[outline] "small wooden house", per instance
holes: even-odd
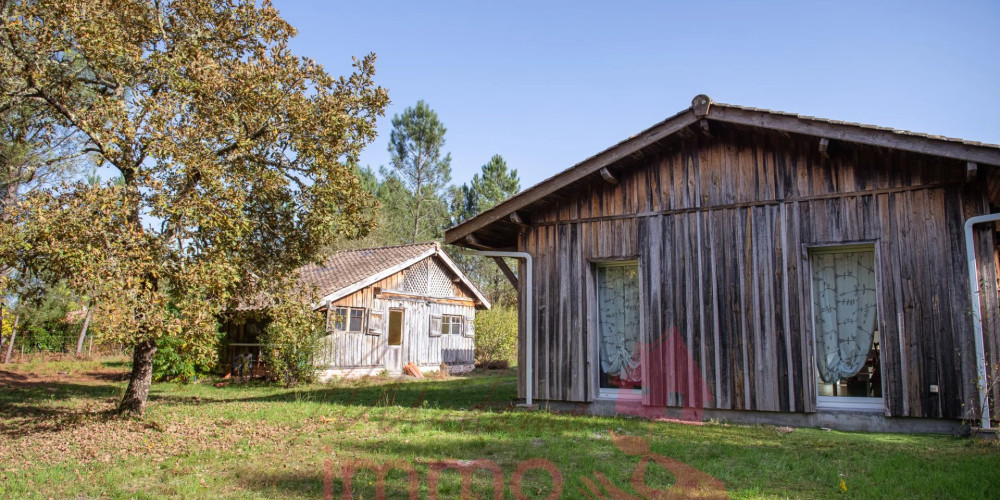
[[[321,264],[310,264],[298,270],[303,284],[314,286],[321,298],[315,309],[326,316],[328,334],[324,337],[321,358],[317,360],[319,380],[327,380],[335,376],[348,377],[382,373],[399,374],[406,364],[413,363],[423,371],[436,371],[444,364],[453,373],[471,370],[474,366],[475,316],[476,309],[489,309],[490,303],[438,244],[433,242],[398,246],[341,251],[333,254]],[[246,351],[260,353],[256,337],[262,325],[252,323],[226,325],[231,357]]]
[[[483,250],[526,252],[534,262],[530,304],[524,265],[512,279],[521,296],[520,397],[529,383],[535,399],[578,406],[596,413],[613,413],[628,401],[643,407],[646,414],[671,414],[675,408],[700,408],[708,418],[848,428],[946,431],[980,413],[973,314],[963,224],[969,217],[993,213],[1000,207],[1000,146],[717,103],[698,95],[689,108],[552,177],[446,232],[447,243]],[[998,244],[993,224],[974,226],[986,363],[993,370],[1000,362],[1000,318],[997,293]],[[995,371],[987,384],[993,402],[1000,396]],[[529,307],[534,319],[524,324]]]

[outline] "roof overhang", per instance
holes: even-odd
[[[584,179],[601,174],[602,170],[644,150],[658,142],[700,122],[711,121],[804,135],[948,158],[979,164],[1000,166],[1000,146],[868,125],[830,120],[781,112],[751,108],[713,102],[708,96],[698,95],[692,102],[692,106],[630,138],[615,145],[543,181],[496,206],[446,231],[445,238],[447,243],[465,247],[483,249],[492,246],[478,242],[475,233],[494,224],[508,225],[524,223],[516,213]]]

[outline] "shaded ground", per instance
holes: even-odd
[[[553,490],[553,478],[540,470],[527,470],[515,481],[516,472],[532,459],[547,459],[558,472],[564,498],[608,496],[643,498],[643,486],[632,485],[634,471],[646,464],[644,483],[661,490],[697,472],[718,480],[733,498],[986,498],[1000,490],[1000,451],[996,445],[955,437],[849,433],[708,424],[695,426],[617,418],[599,418],[514,410],[515,378],[510,374],[491,373],[413,381],[374,378],[289,389],[253,383],[214,386],[216,379],[193,385],[155,384],[145,419],[123,420],[109,416],[125,388],[119,378],[128,368],[119,359],[74,363],[63,360],[11,368],[0,374],[0,498],[45,497],[152,498],[322,498],[325,486],[339,499],[343,491],[342,467],[364,461],[379,464],[394,460],[414,468],[420,498],[427,498],[433,469],[442,465],[487,460],[498,466],[505,497],[512,498],[514,482],[528,498],[543,498]],[[458,498],[462,492],[461,476],[453,470],[438,473],[439,498]],[[377,481],[374,473],[362,470],[352,480],[355,498],[375,498]],[[388,472],[387,497],[406,498],[409,482],[405,471]],[[482,498],[491,498],[492,475],[482,470],[473,476],[470,492]],[[690,466],[691,472],[667,472],[672,463]]]
[[[94,384],[109,382],[122,382],[128,379],[129,371],[109,367],[101,369],[76,373],[62,372],[50,374],[22,373],[0,370],[0,388],[8,387],[15,388],[28,388],[43,385],[53,385],[73,383]]]

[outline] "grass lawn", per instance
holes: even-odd
[[[631,485],[632,474],[643,460],[640,448],[648,443],[650,453],[684,463],[721,481],[731,498],[1000,498],[1000,445],[946,436],[849,433],[832,431],[709,424],[700,426],[622,418],[599,418],[512,409],[516,378],[509,374],[489,373],[401,382],[383,377],[288,389],[252,383],[216,387],[211,379],[195,385],[155,384],[145,419],[125,420],[108,417],[124,390],[122,360],[110,360],[32,362],[7,366],[0,374],[0,498],[185,497],[220,498],[324,498],[324,482],[336,498],[342,498],[341,466],[367,460],[376,463],[401,459],[415,468],[420,498],[428,498],[429,473],[445,460],[491,460],[503,473],[504,498],[513,498],[512,482],[529,498],[543,498],[553,490],[553,477],[538,468],[515,475],[532,458],[548,459],[559,472],[563,498],[596,498],[595,489],[608,498],[643,498]],[[445,469],[437,480],[438,499],[461,497],[461,474]],[[362,470],[352,480],[355,498],[376,498],[376,474]],[[654,461],[647,468],[644,482],[653,489],[667,488],[675,478]],[[388,498],[406,498],[409,477],[402,471],[388,472]],[[473,475],[471,492],[479,498],[491,498],[492,474],[482,469]]]

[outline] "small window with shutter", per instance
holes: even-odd
[[[447,335],[457,335],[462,333],[462,317],[457,315],[444,315],[442,321],[443,321],[441,333]]]
[[[474,324],[474,320],[467,320],[465,325],[464,334],[465,337],[470,337],[470,338],[475,336]]]
[[[438,337],[442,335],[442,316],[438,315],[431,315],[430,318],[429,332],[429,336],[434,337]]]

